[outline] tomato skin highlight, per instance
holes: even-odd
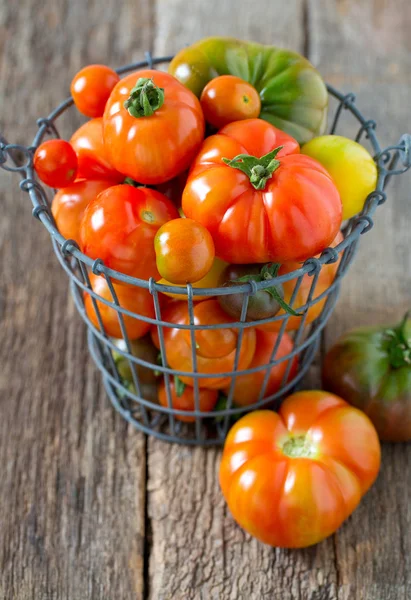
[[[117,73],[108,66],[100,64],[93,64],[85,67],[76,74],[71,83],[71,94],[78,110],[83,114],[92,118],[101,117],[104,112],[105,105],[112,90],[120,79]]]
[[[127,184],[109,187],[87,206],[82,222],[80,231],[82,251],[93,259],[101,258],[107,267],[137,278],[146,279],[153,277],[157,280],[159,276],[156,265],[156,258],[154,248],[154,239],[157,231],[160,226],[171,219],[178,217],[177,209],[168,198],[156,191],[148,188],[136,188]]]
[[[122,183],[126,177],[117,171],[110,163],[103,139],[102,118],[95,118],[82,125],[72,136],[70,142],[77,155],[78,163],[78,168],[77,175],[78,179],[104,179],[112,181],[115,183]]]
[[[174,380],[171,378],[169,382],[171,394],[172,408],[178,410],[195,411],[194,387],[186,385],[184,390],[180,396],[178,396]],[[199,391],[199,410],[202,412],[208,412],[213,410],[217,402],[218,396],[218,392],[212,389],[200,388]],[[164,381],[159,385],[158,394],[159,403],[164,407],[168,407],[168,403],[166,389]],[[176,414],[175,413],[174,418],[180,421],[190,423],[195,422],[195,417]]]
[[[215,254],[214,244],[211,236],[207,229],[200,224],[190,219],[181,218],[169,221],[160,227],[154,240],[157,267],[161,276],[170,282],[176,284],[194,283],[205,277],[212,267]]]
[[[199,101],[191,92],[170,75],[156,70],[142,70],[130,74],[120,81],[114,89],[106,105],[104,116],[104,142],[108,156],[114,167],[125,175],[143,184],[158,184],[168,181],[186,170],[189,166],[199,148],[204,137],[204,118]],[[149,116],[133,117],[124,105],[129,98],[139,79],[152,80],[157,87],[164,89],[164,103]]]
[[[313,390],[299,392],[288,397],[277,412],[256,411],[245,416],[234,425],[226,439],[219,475],[221,489],[233,516],[239,525],[262,542],[276,547],[301,548],[315,544],[332,534],[355,509],[363,496],[377,477],[381,460],[380,446],[376,432],[368,417],[338,397],[326,392]]]
[[[327,171],[315,160],[300,154],[297,141],[261,119],[251,119],[232,123],[226,126],[217,134],[206,139],[192,166],[183,195],[182,207],[185,215],[199,222],[209,230],[213,237],[218,257],[231,263],[256,263],[302,261],[320,252],[332,242],[340,228],[342,215],[342,206],[338,191]],[[234,161],[244,154],[259,158],[267,155],[277,148],[281,148],[274,160],[279,164],[261,189],[256,189],[248,175],[232,165],[226,164],[225,160]]]
[[[206,121],[218,129],[234,121],[254,118],[258,118],[261,110],[261,102],[259,94],[253,86],[240,78],[232,75],[223,75],[211,80],[203,89],[200,100]]]
[[[122,285],[113,283],[114,289],[121,307],[149,318],[154,318],[155,314],[153,300],[151,295],[147,289]],[[100,313],[105,331],[110,337],[119,338],[123,338],[117,311],[97,299],[97,303]],[[150,330],[151,324],[130,316],[123,314],[124,323],[129,339],[132,340],[142,337]],[[92,289],[100,296],[106,300],[113,302],[113,298],[105,277],[92,274],[89,275]],[[99,324],[96,312],[93,303],[91,295],[85,291],[84,296],[85,307],[88,317],[95,327],[99,330]]]
[[[64,188],[75,180],[78,173],[78,162],[76,154],[70,143],[64,140],[58,139],[52,139],[44,142],[36,149],[33,160],[33,166],[40,180],[51,188]]]

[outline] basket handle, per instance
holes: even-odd
[[[411,134],[406,133],[402,135],[398,143],[394,145],[389,146],[380,152],[374,157],[380,169],[384,172],[386,179],[386,184],[391,176],[404,173],[410,169],[411,165]],[[402,162],[402,167],[397,168],[398,162]]]

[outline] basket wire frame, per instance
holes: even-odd
[[[251,282],[228,288],[193,288],[192,284],[182,287],[158,284],[153,280],[140,280],[107,268],[101,259],[93,260],[83,254],[75,241],[64,238],[56,228],[46,191],[35,177],[33,166],[34,151],[47,136],[59,137],[56,120],[74,104],[72,98],[65,99],[48,117],[37,120],[38,130],[30,147],[9,143],[0,134],[0,167],[21,176],[20,188],[29,193],[33,206],[33,214],[48,230],[58,260],[70,278],[72,295],[78,311],[88,328],[88,344],[91,355],[102,374],[104,385],[111,401],[120,414],[138,429],[167,441],[208,446],[222,443],[233,420],[245,413],[258,408],[277,408],[283,397],[298,386],[315,356],[321,333],[336,303],[341,281],[355,256],[360,236],[372,228],[374,212],[378,206],[386,201],[385,187],[391,177],[404,172],[411,166],[411,135],[404,134],[398,144],[382,149],[376,136],[376,122],[365,118],[356,106],[354,93],[343,94],[327,85],[330,97],[337,103],[329,131],[336,134],[343,115],[350,114],[359,125],[355,138],[358,142],[367,141],[378,167],[378,179],[376,189],[368,196],[362,212],[348,221],[343,229],[344,239],[334,248],[326,248],[320,256],[307,259],[299,269],[260,283]],[[311,277],[311,282],[305,304],[296,308],[301,315],[297,329],[293,333],[293,349],[285,356],[276,356],[291,315],[285,314],[255,322],[246,322],[247,309],[250,296],[262,289],[289,281],[295,281],[289,305],[294,307],[301,284]],[[207,374],[198,369],[196,349],[196,331],[227,329],[238,331],[233,365],[230,371]],[[266,323],[278,321],[278,335],[267,364],[238,370],[245,329]],[[196,296],[214,297],[234,293],[242,293],[242,307],[239,321],[218,324],[196,325],[195,318]],[[134,355],[124,320],[126,316],[144,321],[157,329],[161,359],[161,363],[157,364]],[[192,370],[186,371],[170,368],[167,359],[166,331],[171,328],[184,329],[190,331]],[[113,281],[146,289],[153,296],[154,318],[132,312],[121,306]],[[200,384],[206,378],[230,378],[224,409],[207,412],[200,411]],[[235,382],[239,376],[263,371],[263,379],[257,401],[250,406],[235,406],[234,401]],[[166,407],[145,398],[137,367],[157,371],[164,380],[167,402]],[[185,411],[173,408],[170,381],[175,376],[193,379],[194,411]],[[163,292],[174,293],[187,302],[188,323],[177,324],[163,320],[160,297]],[[99,305],[107,305],[116,312],[125,347],[119,349],[105,331]],[[145,67],[154,68],[171,60],[171,56],[156,58],[146,52],[146,60],[121,67],[117,71],[120,75]],[[340,260],[333,282],[329,287],[316,294],[316,289],[321,270]],[[105,277],[111,296],[111,300],[100,297],[91,287],[89,272]],[[271,394],[266,394],[272,368],[284,362],[286,364],[279,389]],[[129,364],[132,379],[132,386],[123,381],[118,371],[113,351]],[[84,302],[85,295],[89,295],[96,315],[97,327],[88,318]],[[306,324],[309,309],[319,302],[323,303],[320,314],[313,322]],[[192,416],[195,422],[189,425],[180,421],[179,416]],[[298,357],[298,371],[290,377],[294,357]]]

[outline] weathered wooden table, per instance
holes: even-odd
[[[411,446],[384,444],[380,478],[358,509],[337,534],[316,547],[302,551],[272,550],[249,538],[233,522],[220,495],[217,479],[220,451],[187,448],[165,444],[134,431],[111,408],[87,351],[85,330],[69,298],[66,277],[57,265],[45,230],[31,218],[28,196],[17,192],[17,180],[1,174],[0,248],[2,261],[0,283],[0,600],[133,600],[246,599],[291,600],[398,600],[411,598]],[[45,115],[68,92],[70,77],[84,64],[101,61],[115,66],[138,59],[147,48],[158,54],[174,52],[183,45],[207,34],[229,34],[290,47],[305,53],[317,65],[329,83],[357,94],[359,106],[379,123],[379,135],[384,143],[396,142],[400,134],[411,127],[411,0],[205,0],[94,0],[0,0],[0,128],[14,141],[25,143],[32,139],[36,117]],[[378,211],[374,230],[363,238],[358,257],[345,281],[337,309],[324,335],[323,351],[340,333],[353,325],[398,319],[411,304],[411,205],[410,178],[397,179],[387,204]],[[318,368],[312,367],[306,386],[319,385]]]

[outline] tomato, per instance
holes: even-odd
[[[328,95],[325,83],[309,61],[297,53],[290,50],[240,40],[230,37],[209,37],[201,40],[181,50],[170,63],[169,72],[200,97],[204,87],[211,80],[220,75],[233,75],[249,82],[258,91],[261,101],[261,112],[260,117],[293,136],[301,143],[307,142],[314,137],[324,133],[327,121]]]
[[[325,167],[333,179],[340,194],[343,207],[343,219],[348,219],[360,212],[363,208],[367,196],[376,189],[378,174],[377,165],[367,150],[360,144],[350,139],[335,135],[326,135],[314,139],[303,146],[302,153],[315,159]]]
[[[155,190],[142,187],[138,188],[128,185],[117,185],[107,189],[88,205],[83,218],[80,233],[83,252],[94,259],[101,258],[107,267],[138,278],[147,279],[152,277],[158,280],[159,276],[156,266],[156,258],[154,248],[154,237],[160,226],[169,220],[178,217],[177,209],[169,199]]]
[[[72,146],[67,141],[59,139],[52,139],[44,142],[37,148],[34,155],[33,164],[35,170],[40,180],[51,188],[64,188],[76,179],[78,168],[78,163],[76,154]]]
[[[187,181],[188,173],[189,172],[185,171],[173,179],[168,181],[161,184],[157,184],[154,188],[158,191],[162,193],[172,200],[175,205],[179,208],[181,207],[182,198],[182,194]]]
[[[203,89],[200,100],[206,121],[218,129],[234,121],[258,117],[261,109],[261,102],[259,94],[253,86],[242,79],[231,75],[223,75],[211,80]]]
[[[223,273],[227,265],[227,263],[215,257],[211,268],[204,277],[192,284],[192,288],[212,288],[219,287],[224,280],[223,277]],[[161,294],[179,300],[187,299],[187,295],[185,294],[180,295],[167,292],[161,292]],[[172,284],[163,278],[157,282],[164,285],[170,285],[176,287],[185,287],[185,284]],[[210,296],[200,295],[193,296],[193,301],[199,301],[210,298]]]
[[[76,74],[71,83],[71,93],[75,104],[78,110],[83,114],[92,118],[103,116],[105,105],[112,90],[120,79],[116,72],[112,69],[105,65],[97,64],[93,64],[85,67]]]
[[[78,161],[78,166],[77,177],[80,179],[106,179],[118,183],[123,182],[125,177],[114,168],[110,163],[103,139],[102,118],[97,118],[88,121],[77,130],[73,135],[70,142],[77,155]]]
[[[320,252],[335,238],[341,223],[342,209],[338,191],[326,170],[315,160],[300,154],[297,142],[292,138],[261,119],[250,119],[229,124],[217,134],[206,139],[192,167],[183,195],[182,207],[185,215],[199,222],[207,228],[213,236],[217,256],[231,263],[245,263],[301,261]]]
[[[231,320],[222,310],[216,300],[212,299],[195,303],[194,308],[194,320],[196,325],[227,324],[227,328],[213,330],[209,329],[198,329],[195,334],[197,365],[198,373],[215,374],[215,377],[205,378],[198,378],[200,388],[221,389],[227,386],[230,381],[230,377],[220,377],[220,373],[233,370],[238,336],[238,329],[230,327]],[[186,329],[163,327],[167,363],[171,368],[189,372],[193,370],[192,361],[192,345],[190,331]],[[247,368],[253,357],[256,345],[256,334],[254,328],[245,328],[239,357],[238,370]],[[187,302],[173,302],[166,309],[162,315],[164,321],[177,324],[190,324]],[[193,385],[193,377],[180,376],[181,381],[189,385]],[[152,331],[153,341],[158,347],[158,334]]]
[[[259,398],[260,391],[264,381],[266,370],[238,376],[235,381],[233,400],[234,404],[240,406],[247,406],[255,403]],[[258,366],[269,365],[272,352],[276,344],[278,336],[276,333],[267,333],[257,330],[256,337],[256,350],[252,360],[248,367],[250,369]],[[296,374],[298,364],[297,357],[288,360],[284,360],[271,368],[265,392],[264,397],[270,396],[279,390],[281,386],[283,377],[291,360],[291,368],[287,379],[284,384],[291,380]],[[281,339],[273,360],[277,360],[291,353],[294,347],[292,339],[284,332]],[[229,386],[225,392],[229,393]]]
[[[161,226],[154,239],[157,267],[160,274],[171,283],[184,284],[199,281],[209,272],[212,266],[215,254],[213,239],[207,229],[200,224],[190,219],[180,218],[168,222]]]
[[[324,264],[320,270],[313,296],[314,300],[327,290],[333,282],[337,273],[338,268],[341,258],[340,254],[338,261],[334,263]],[[312,276],[307,274],[302,277],[301,283],[294,300],[293,307],[296,310],[305,305],[307,302],[313,280]],[[328,296],[326,295],[320,300],[308,308],[305,321],[305,325],[312,323],[320,314],[324,307]],[[290,303],[298,278],[283,282],[282,286],[284,293],[284,301],[288,304]],[[279,331],[283,321],[273,321],[261,325],[257,325],[258,329],[266,331]],[[288,263],[281,266],[279,272],[279,276],[286,274],[301,268],[301,263]],[[285,330],[297,330],[301,321],[301,316],[289,316]],[[340,243],[343,239],[343,235],[340,231],[330,246],[334,247]],[[282,308],[277,314],[281,316],[285,312]]]
[[[146,317],[153,318],[155,314],[153,300],[151,295],[148,290],[142,288],[113,284],[120,306],[125,309]],[[122,338],[122,334],[117,311],[113,308],[97,300],[97,304],[101,317],[105,331],[109,337]],[[145,322],[133,317],[123,314],[124,324],[128,335],[130,339],[134,339],[144,336],[150,329],[150,323]],[[90,274],[90,283],[93,291],[106,300],[113,302],[113,298],[105,277]],[[89,319],[96,328],[99,328],[98,318],[93,304],[91,295],[85,291],[84,296],[85,308]]]
[[[98,196],[103,191],[113,184],[106,180],[82,180],[73,183],[69,186],[59,190],[53,199],[51,209],[59,231],[66,239],[72,239],[80,245],[80,227],[83,216],[88,204]]]
[[[326,389],[342,395],[349,403],[359,408],[369,416],[382,440],[398,442],[411,441],[411,319],[407,314],[402,322],[391,327],[385,326],[367,327],[356,329],[343,335],[328,352],[323,363],[323,382]]]
[[[149,334],[137,339],[130,341],[130,345],[131,353],[134,357],[139,358],[153,365],[152,369],[139,364],[135,363],[135,369],[138,375],[139,381],[141,385],[149,384],[153,384],[157,382],[157,378],[156,374],[158,350],[154,345]],[[118,372],[123,381],[129,384],[133,384],[133,378],[131,366],[129,360],[121,352],[127,352],[127,346],[124,339],[113,340],[119,351],[112,351],[116,366]]]
[[[182,384],[182,391],[179,393],[174,379],[170,379],[171,404],[173,409],[187,411],[195,411],[195,400],[193,387]],[[217,402],[218,396],[217,390],[203,388],[199,390],[199,410],[202,412],[208,412],[213,410]],[[159,386],[158,395],[159,403],[165,407],[169,407],[168,402],[165,384],[163,380]],[[185,422],[195,422],[195,417],[175,414],[175,419]]]
[[[220,485],[232,515],[240,526],[263,542],[274,546],[296,548],[310,546],[331,535],[355,509],[376,478],[380,465],[380,446],[376,432],[368,417],[338,397],[322,391],[304,391],[289,396],[282,405],[278,413],[267,411],[256,411],[245,416],[233,426],[226,440],[220,470]]]
[[[106,105],[104,116],[104,139],[108,155],[113,166],[119,171],[141,183],[148,184],[158,184],[174,178],[188,168],[204,137],[204,119],[199,100],[172,76],[156,70],[142,70],[130,74],[120,81],[114,89]]]

